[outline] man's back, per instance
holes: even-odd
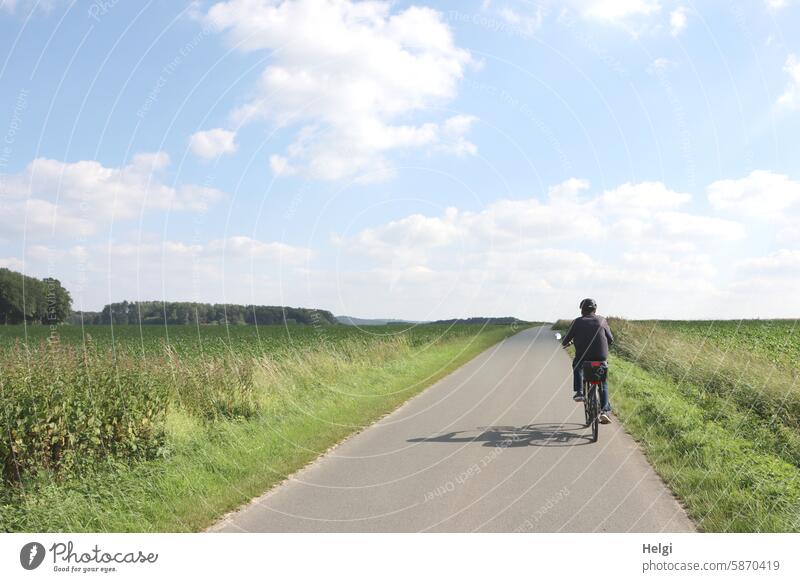
[[[605,319],[595,314],[590,314],[575,318],[563,340],[564,346],[574,341],[576,352],[576,357],[584,361],[604,361],[608,359],[609,349],[613,342],[613,336]]]

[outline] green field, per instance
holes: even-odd
[[[639,322],[643,324],[651,324],[662,330],[677,332],[682,336],[700,343],[709,345],[723,352],[729,351],[738,352],[745,351],[748,356],[757,356],[760,360],[770,362],[791,372],[800,372],[800,320],[757,320],[715,321],[675,321]]]
[[[384,326],[361,329],[339,325],[291,326],[114,326],[60,327],[54,338],[46,326],[9,326],[0,328],[0,383],[2,434],[0,444],[3,478],[0,494],[0,531],[195,531],[278,482],[351,433],[367,425],[468,360],[520,328],[510,326],[452,325]]]
[[[800,352],[796,321],[632,321],[609,319],[616,340],[611,360],[610,393],[615,410],[629,432],[639,441],[652,464],[683,502],[700,528],[706,531],[741,532],[800,532],[800,387],[797,383],[796,357]],[[566,322],[555,324],[562,329]]]
[[[83,346],[88,343],[102,349],[113,349],[135,355],[160,355],[166,346],[183,356],[205,355],[212,356],[233,352],[241,355],[282,354],[307,347],[338,344],[349,341],[358,341],[365,343],[379,339],[402,337],[411,344],[420,346],[437,341],[442,338],[474,335],[481,325],[466,326],[394,324],[359,328],[343,325],[259,325],[207,325],[203,326],[183,325],[94,325],[81,327],[76,325],[59,326],[57,330],[58,339],[63,345]],[[16,345],[26,345],[35,350],[51,336],[50,327],[45,325],[11,326],[0,326],[0,351],[6,351]]]

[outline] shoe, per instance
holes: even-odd
[[[582,393],[580,392],[575,392],[573,398],[574,402],[583,402],[585,399]]]
[[[599,416],[599,420],[601,424],[607,424],[611,422],[610,415],[609,417],[610,412],[603,411],[605,412],[601,412]]]

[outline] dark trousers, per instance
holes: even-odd
[[[573,359],[573,387],[575,392],[579,392],[582,390],[583,378],[583,372],[582,367],[583,361],[577,357]],[[606,412],[611,411],[611,408],[608,395],[608,382],[606,380],[601,383],[599,393],[601,410]]]

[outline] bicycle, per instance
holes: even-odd
[[[582,364],[582,393],[584,405],[585,419],[585,427],[591,427],[592,431],[592,442],[597,442],[599,435],[599,418],[600,414],[598,392],[601,383],[607,379],[608,369],[608,364],[604,361],[584,361]],[[574,344],[573,341],[567,345],[561,346],[565,349]],[[560,334],[556,334],[556,339],[560,339]]]
[[[591,426],[592,434],[591,442],[597,442],[599,435],[599,418],[600,414],[598,393],[601,383],[607,379],[608,367],[606,362],[598,361],[587,361],[582,363],[583,380],[582,393],[584,398],[585,424],[587,428]]]

